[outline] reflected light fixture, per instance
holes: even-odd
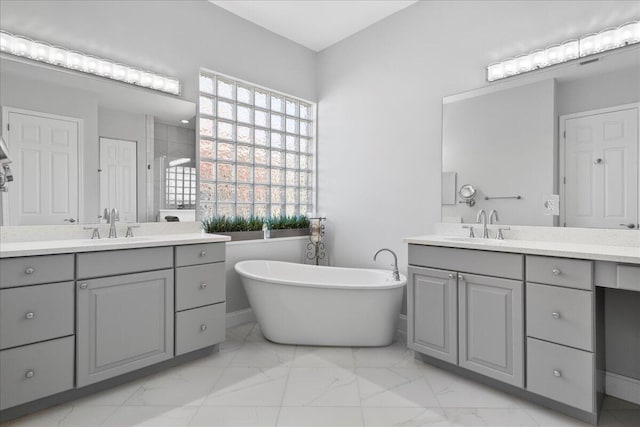
[[[183,124],[189,124],[189,120],[185,119],[182,119],[181,122]]]
[[[492,64],[486,67],[487,73],[487,81],[491,82],[512,76],[566,62],[626,46],[640,42],[640,21],[626,23],[615,28],[608,28],[596,33],[588,34],[576,39],[568,40],[562,43],[551,46],[544,49],[540,49]]]
[[[6,53],[57,66],[103,77],[122,82],[176,95],[180,95],[180,84],[179,80],[136,68],[61,47],[51,45],[41,41],[35,41],[23,36],[12,34],[0,29],[0,52]]]
[[[169,166],[172,167],[180,165],[187,163],[189,163],[191,159],[189,158],[179,158],[169,162]]]

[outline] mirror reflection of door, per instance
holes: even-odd
[[[563,194],[564,198],[565,214],[564,225],[571,227],[618,228],[637,228],[639,221],[639,150],[638,119],[639,115],[638,104],[624,106],[562,116],[560,119],[565,158],[561,175],[566,177]]]
[[[113,207],[118,210],[120,222],[137,222],[137,216],[137,143],[133,141],[115,139],[100,137],[100,210],[101,214],[106,208],[109,212]]]
[[[81,145],[79,129],[83,120],[24,110],[5,108],[4,114],[6,141],[14,160],[11,166],[14,174],[14,181],[5,199],[7,203],[3,208],[3,225],[61,225],[79,222],[79,208],[78,149]]]

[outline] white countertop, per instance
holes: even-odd
[[[471,249],[504,252],[551,256],[616,262],[634,264],[640,264],[640,247],[628,246],[606,245],[567,242],[547,241],[536,241],[509,239],[502,240],[477,238],[473,239],[457,236],[426,235],[403,239],[405,243],[423,245]]]
[[[200,233],[183,233],[179,234],[147,235],[128,238],[124,237],[112,239],[106,238],[92,240],[85,239],[48,240],[38,241],[12,242],[0,242],[0,258],[6,258],[27,256],[72,253],[153,247],[204,243],[225,242],[232,239],[228,236]]]

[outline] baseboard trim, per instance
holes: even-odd
[[[605,377],[605,394],[640,405],[640,380],[615,374],[610,372],[606,372]]]
[[[239,310],[234,312],[228,313],[226,315],[226,328],[231,328],[243,324],[255,321],[255,316],[252,309],[248,307],[248,309]]]

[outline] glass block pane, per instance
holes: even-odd
[[[207,140],[201,139],[199,145],[200,152],[200,156],[204,158],[211,158],[215,157],[214,143],[210,140]]]
[[[271,128],[277,130],[283,130],[283,118],[281,115],[275,114],[271,114]]]
[[[217,215],[219,216],[223,216],[223,215],[228,217],[235,216],[235,205],[233,204],[218,204],[217,211]]]
[[[235,181],[235,165],[231,164],[223,163],[218,163],[217,168],[217,176],[219,181]],[[218,186],[218,197],[220,197],[220,189]]]
[[[221,139],[233,140],[234,138],[234,127],[232,123],[222,122],[223,121],[218,121],[218,126],[217,130],[218,136]]]
[[[217,147],[217,159],[220,160],[234,161],[235,157],[235,147],[233,143],[218,142]]]
[[[251,166],[243,165],[237,165],[236,167],[237,181],[240,182],[252,182],[252,175],[253,169]]]
[[[211,217],[215,215],[215,204],[207,203],[200,203],[200,219],[203,219]]]
[[[278,217],[282,215],[283,214],[283,210],[281,205],[272,205],[271,208],[271,216],[274,217]]]
[[[298,169],[299,167],[299,159],[297,154],[287,152],[286,155],[286,167],[289,168],[294,169]]]
[[[307,215],[308,211],[308,206],[306,205],[301,205],[299,208],[299,214],[304,216]]]
[[[300,158],[300,168],[303,169],[309,169],[310,167],[310,160],[309,156],[303,155],[301,155]]]
[[[260,184],[268,184],[269,182],[269,168],[257,167],[254,170],[254,177],[255,183]]]
[[[254,113],[255,121],[256,122],[254,122],[256,126],[267,127],[267,123],[268,119],[267,113],[264,111],[259,110],[255,110],[255,115]]]
[[[268,108],[268,97],[267,93],[256,89],[255,92],[255,106],[263,108]]]
[[[271,184],[274,185],[283,185],[284,183],[284,170],[280,169],[271,169]]]
[[[243,145],[238,145],[237,148],[237,162],[251,163],[252,161],[253,150],[252,147]]]
[[[282,112],[283,110],[283,99],[280,97],[271,95],[271,110],[273,111]]]
[[[283,136],[281,133],[275,132],[271,132],[271,147],[274,148],[282,149],[283,147]]]
[[[301,103],[299,107],[300,115],[300,117],[304,119],[308,119],[310,116],[310,106],[306,105]]]
[[[291,118],[287,117],[286,120],[286,132],[289,133],[297,133],[297,124],[298,120]]]
[[[275,167],[284,167],[284,159],[283,152],[279,151],[273,151],[272,149],[271,154],[271,165]]]
[[[215,201],[215,184],[202,182],[200,184],[200,198],[201,202],[214,201]]]
[[[251,205],[247,204],[238,204],[236,210],[236,216],[238,217],[249,218],[251,215]]]
[[[255,144],[257,145],[261,145],[265,146],[268,145],[268,139],[267,131],[260,129],[255,129]]]
[[[299,142],[300,146],[300,152],[306,153],[310,153],[311,149],[311,140],[306,138],[300,138]]]
[[[217,106],[218,117],[221,118],[225,119],[232,120],[234,119],[233,104],[226,102],[222,101],[218,101]]]
[[[233,83],[229,82],[226,82],[220,79],[218,79],[217,92],[218,90],[218,96],[230,99],[234,99],[234,87]]]
[[[271,187],[271,203],[274,204],[280,204],[284,203],[285,194],[284,187]]]
[[[252,108],[242,106],[238,105],[237,108],[237,121],[239,122],[248,123],[252,123]]]
[[[299,184],[299,173],[296,171],[291,171],[287,170],[286,173],[286,185],[289,186],[298,186]]]
[[[267,165],[269,162],[269,151],[266,149],[260,148],[256,148],[255,151],[255,163],[258,164],[262,164]]]
[[[297,206],[295,205],[287,205],[286,208],[286,215],[288,216],[292,216],[297,214],[296,210]]]
[[[200,118],[199,123],[200,121],[200,134],[205,136],[209,136],[213,137],[214,135],[214,120],[209,119],[205,118]]]
[[[217,202],[235,202],[235,184],[217,184]]]
[[[260,217],[266,217],[267,215],[267,205],[254,205],[254,215]]]
[[[300,175],[300,187],[301,185],[303,187],[311,185],[309,183],[309,176],[307,173],[303,172]]]
[[[287,99],[286,102],[286,114],[289,115],[293,116],[297,116],[297,104],[295,101]]]
[[[300,121],[300,134],[304,136],[309,136],[310,134],[310,122],[302,121]]]
[[[305,189],[300,189],[300,198],[299,200],[301,204],[308,204],[310,199],[310,194],[309,190]]]
[[[237,87],[237,100],[240,102],[248,104],[252,104],[253,102],[253,96],[252,91],[250,88],[239,85]]]
[[[214,94],[214,82],[213,78],[204,75],[200,75],[199,83],[200,87],[200,91],[206,93],[210,94]]]
[[[298,189],[296,188],[287,188],[286,191],[286,203],[289,204],[296,204],[298,201]]]
[[[251,136],[251,128],[249,127],[238,125],[237,128],[237,141],[240,142],[252,143]]]
[[[290,135],[286,135],[286,149],[292,151],[297,151],[298,149],[298,138],[294,136]]]
[[[200,96],[199,106],[200,108],[200,112],[201,114],[210,115],[214,115],[214,103],[213,99],[208,97]]]
[[[269,201],[269,188],[268,186],[256,185],[254,191],[254,201],[258,203],[268,203]]]
[[[213,162],[201,161],[200,164],[200,178],[204,180],[215,180],[215,169],[214,164]]]
[[[247,203],[251,203],[253,200],[253,186],[249,185],[238,185],[237,188],[237,202],[240,203],[242,202]]]

